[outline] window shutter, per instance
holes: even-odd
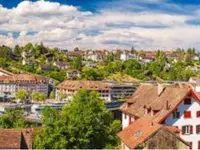
[[[177,112],[177,118],[180,118],[180,112]]]
[[[182,126],[182,134],[185,134],[184,126]]]
[[[199,131],[198,130],[198,125],[196,125],[196,133],[197,135]]]
[[[190,134],[193,134],[193,126],[191,124],[190,129]]]

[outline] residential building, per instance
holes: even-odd
[[[118,133],[118,135],[122,142],[122,149],[189,149],[189,143],[180,138],[177,134],[179,134],[180,130],[175,127],[171,127],[152,122],[152,121],[146,118],[144,119],[139,119],[137,120],[122,131]]]
[[[52,64],[60,69],[68,69],[70,67],[69,63],[60,61],[57,61]]]
[[[95,51],[88,51],[87,54],[87,59],[88,59],[99,62],[103,61],[105,58],[105,56],[109,53],[105,50],[97,50]]]
[[[0,129],[0,149],[32,149],[33,147],[33,130],[31,129]]]
[[[134,94],[126,100],[126,102],[122,105],[120,109],[122,112],[122,122],[123,130],[136,121],[136,120],[147,117],[149,119],[154,123],[156,123],[168,126],[172,126],[176,127],[181,130],[180,136],[184,141],[189,142],[192,149],[199,149],[200,147],[200,106],[200,98],[199,94],[194,91],[190,85],[186,84],[160,84],[156,85],[148,84],[141,84],[138,88]]]
[[[14,74],[16,75],[6,76],[0,76],[0,97],[3,98],[11,98],[13,97],[15,92],[21,89],[24,89],[28,91],[29,93],[35,90],[36,91],[46,93],[44,94],[48,95],[48,78],[45,77],[28,74]]]
[[[120,55],[120,60],[124,60],[123,61],[136,58],[136,55],[131,53],[130,51],[126,50],[124,50]]]
[[[67,70],[66,75],[68,79],[73,80],[77,79],[81,77],[81,72],[79,70],[71,69],[69,70]]]
[[[66,54],[67,57],[71,59],[78,57],[84,57],[85,56],[85,52],[83,51],[77,50],[79,51],[68,51]]]
[[[111,102],[111,101],[123,99],[128,97],[132,95],[132,94],[136,89],[136,88],[138,85],[138,83],[126,83],[108,82],[99,81],[81,80],[66,80],[60,84],[56,87],[56,99],[59,99],[59,94],[60,92],[64,92],[66,94],[67,98],[67,99],[71,99],[74,94],[81,89],[85,88],[85,89],[89,90],[93,91],[92,90],[96,91],[101,95],[99,96],[107,102]]]

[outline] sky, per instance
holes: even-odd
[[[4,44],[13,47],[17,44],[24,45],[29,42],[36,43],[42,42],[45,46],[71,50],[75,47],[79,47],[81,49],[110,49],[110,50],[119,48],[124,49],[129,49],[133,47],[137,49],[150,50],[155,50],[159,49],[166,50],[172,50],[178,48],[183,48],[194,47],[200,49],[200,0],[38,0],[27,1],[19,0],[0,0],[0,45]]]

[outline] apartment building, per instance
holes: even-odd
[[[3,98],[8,97],[6,98],[11,98],[13,97],[15,92],[21,89],[24,89],[28,91],[29,93],[35,90],[36,91],[46,93],[44,94],[48,95],[48,79],[45,77],[33,75],[27,74],[14,74],[16,75],[4,76],[0,76],[0,97]]]
[[[134,94],[129,98],[126,101],[121,107],[120,109],[122,112],[122,126],[124,131],[127,128],[132,124],[134,124],[136,120],[141,119],[147,119],[151,121],[151,124],[158,124],[167,126],[172,127],[176,127],[180,132],[179,136],[185,141],[190,143],[190,148],[195,149],[200,149],[200,95],[193,90],[193,88],[186,84],[160,84],[156,85],[146,84],[141,84],[138,88]],[[127,142],[122,140],[122,146],[126,149],[130,149]],[[129,138],[131,137],[126,137]]]
[[[56,99],[59,99],[59,93],[61,93],[61,92],[66,94],[67,99],[71,99],[74,94],[81,89],[83,89],[84,88],[92,91],[93,90],[99,92],[101,98],[105,100],[106,102],[110,102],[114,100],[117,100],[127,98],[127,97],[132,95],[138,85],[138,83],[123,83],[98,81],[80,80],[66,80],[60,84],[56,87]]]

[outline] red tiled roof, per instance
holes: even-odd
[[[173,133],[177,133],[179,130],[174,127],[163,126],[163,125],[156,123],[154,123],[150,120],[146,118],[144,119],[142,118],[137,120],[131,124],[126,128],[122,131],[117,134],[120,138],[123,143],[131,149],[133,149],[135,148],[144,142],[149,138],[155,134],[153,133],[155,133],[161,129],[165,129],[169,132],[175,136],[181,141],[187,145],[189,144],[187,143],[175,134]]]
[[[36,83],[43,82],[47,82],[48,80],[46,77],[33,75],[29,74],[13,74],[15,75],[7,76],[0,76],[0,82],[29,82]]]
[[[108,85],[105,83],[101,81],[97,81],[81,80],[65,80],[64,82],[60,83],[57,87],[57,89],[63,89],[78,90],[84,88],[88,89],[89,90],[108,90],[110,89]]]
[[[1,129],[0,132],[0,149],[32,149],[32,129],[24,129],[20,130],[14,129]]]

